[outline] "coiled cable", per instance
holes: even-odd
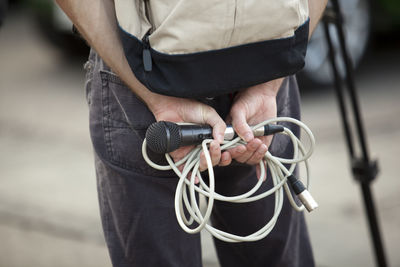
[[[143,142],[142,153],[145,160],[151,167],[160,170],[173,170],[179,178],[175,194],[174,204],[177,221],[184,231],[192,234],[200,232],[204,228],[211,233],[214,237],[227,242],[243,242],[256,241],[262,239],[270,233],[275,225],[283,206],[284,190],[292,207],[297,211],[303,211],[305,206],[309,212],[315,209],[318,205],[309,193],[310,183],[309,165],[308,160],[313,152],[315,144],[315,139],[310,129],[302,122],[293,118],[285,117],[279,117],[262,122],[252,127],[252,131],[265,125],[280,122],[288,122],[298,125],[306,134],[309,140],[309,146],[307,151],[302,142],[295,136],[291,130],[285,127],[281,133],[289,137],[293,146],[293,159],[287,159],[273,156],[268,150],[263,159],[259,164],[261,172],[260,177],[254,187],[246,193],[234,196],[225,196],[215,192],[215,180],[213,166],[207,146],[213,139],[206,139],[183,158],[177,162],[173,161],[170,155],[166,152],[165,157],[169,165],[158,165],[149,159],[146,149],[146,138]],[[261,229],[247,236],[241,236],[225,232],[212,226],[209,221],[215,200],[237,203],[242,203],[255,201],[273,194],[275,195],[274,215]],[[262,193],[254,195],[265,180],[267,166],[269,169],[273,184],[272,188]],[[306,172],[306,186],[292,174],[299,163],[304,163]],[[208,173],[208,184],[205,183],[199,170],[201,151],[204,151]],[[242,144],[246,145],[245,141],[238,137],[230,141],[224,141],[221,145],[221,151],[230,149]],[[196,193],[206,198],[207,206],[203,215],[200,211]],[[297,206],[288,184],[292,186],[293,191],[304,205]],[[195,221],[198,225],[194,229],[190,227]],[[177,168],[184,164],[182,172]],[[189,215],[189,219],[185,215],[185,207]],[[199,179],[199,183],[195,184],[196,175]],[[284,164],[288,165],[287,169]]]

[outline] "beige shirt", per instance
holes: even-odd
[[[140,39],[150,30],[149,40],[152,48],[160,52],[170,54],[182,54],[220,49],[238,45],[293,36],[296,29],[308,20],[308,0],[302,0],[184,0],[115,0],[115,5],[118,22],[122,29]]]

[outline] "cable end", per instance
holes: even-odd
[[[279,133],[284,131],[284,127],[282,125],[272,124],[266,124],[264,127],[264,131],[263,135],[267,136],[268,135],[272,135],[276,133]]]
[[[318,206],[317,202],[314,199],[302,182],[298,179],[292,174],[287,177],[288,181],[292,188],[294,192],[303,205],[304,205],[308,212],[315,210]]]
[[[297,196],[298,198],[302,203],[309,213],[310,212],[311,212],[317,208],[318,208],[318,203],[317,203],[309,192],[308,190],[304,190],[299,194]]]

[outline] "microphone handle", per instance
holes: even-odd
[[[256,137],[270,135],[279,132],[283,131],[283,127],[279,125],[276,125],[268,124],[263,127],[261,127],[255,130],[253,130],[253,135]],[[237,134],[235,131],[232,126],[233,125],[227,125],[224,135],[224,140],[230,141],[239,136]]]
[[[181,138],[180,146],[185,146],[197,144],[201,144],[202,141],[206,139],[212,139],[212,127],[208,125],[205,125],[192,124],[188,125],[179,125]]]
[[[208,125],[188,124],[189,125],[180,125],[180,134],[181,139],[180,146],[186,146],[190,145],[199,144],[204,140],[213,138],[212,133],[212,127]],[[263,127],[261,127],[253,131],[254,136],[264,136],[269,135],[283,131],[283,126],[279,125],[268,124]],[[232,140],[238,136],[231,125],[227,125],[224,135],[224,140],[228,140],[228,141]]]

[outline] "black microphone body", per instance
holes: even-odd
[[[213,139],[212,132],[212,127],[208,125],[190,124],[178,124],[166,121],[159,121],[161,122],[156,122],[150,125],[146,132],[146,136],[147,146],[153,151],[157,153],[168,153],[177,149],[182,146],[195,145],[201,144],[204,139]],[[284,131],[284,126],[272,124],[268,124],[263,127],[261,127],[253,132],[255,136],[265,136]],[[230,124],[228,125],[224,136],[224,140],[231,140],[237,137],[237,135]]]
[[[191,125],[189,124],[187,125],[178,125],[180,130],[180,146],[186,146],[190,145],[199,144],[204,140],[207,139],[211,139],[213,138],[212,133],[212,127],[208,125],[201,125],[195,124]]]

